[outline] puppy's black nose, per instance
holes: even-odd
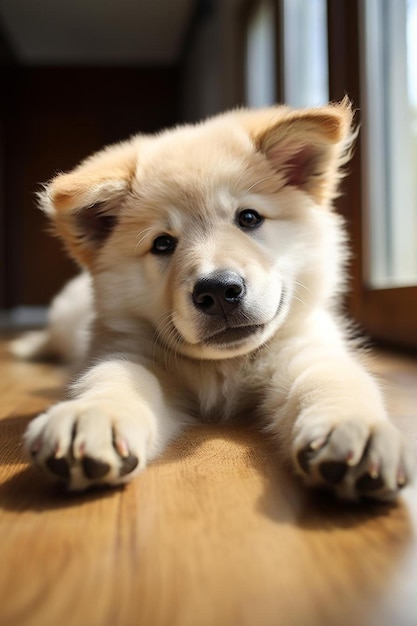
[[[243,279],[236,273],[228,270],[215,272],[197,281],[192,294],[194,305],[201,311],[208,315],[217,315],[224,316],[231,312],[239,306],[245,294],[245,284]]]

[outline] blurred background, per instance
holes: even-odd
[[[347,221],[352,250],[347,308],[364,329],[378,340],[416,349],[417,343],[417,0],[59,0],[0,0],[0,322],[10,325],[32,324],[44,320],[46,304],[67,278],[78,271],[47,231],[47,220],[35,207],[35,191],[57,172],[72,168],[78,161],[107,143],[121,140],[137,132],[153,132],[170,125],[193,121],[238,105],[259,106],[280,102],[296,106],[314,106],[349,95],[357,111],[357,121],[361,126],[360,138],[337,207]]]

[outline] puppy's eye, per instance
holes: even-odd
[[[241,211],[240,211],[237,217],[237,221],[239,226],[244,229],[252,229],[257,227],[263,222],[264,218],[258,214],[255,210],[251,209],[246,209]]]
[[[175,238],[169,235],[159,235],[153,242],[151,250],[152,254],[167,254],[172,253],[175,249],[177,242]]]

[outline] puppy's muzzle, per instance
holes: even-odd
[[[245,295],[246,289],[244,279],[233,271],[227,270],[223,270],[214,272],[198,280],[195,285],[192,295],[193,303],[198,310],[208,315],[215,316],[226,316],[239,308]]]

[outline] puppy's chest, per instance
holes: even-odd
[[[199,372],[194,371],[191,376],[187,376],[187,386],[190,386],[195,403],[194,411],[200,420],[211,422],[220,422],[238,419],[250,419],[258,402],[261,391],[250,384],[243,371],[235,364],[228,364],[224,364],[208,367],[204,366],[200,368]]]

